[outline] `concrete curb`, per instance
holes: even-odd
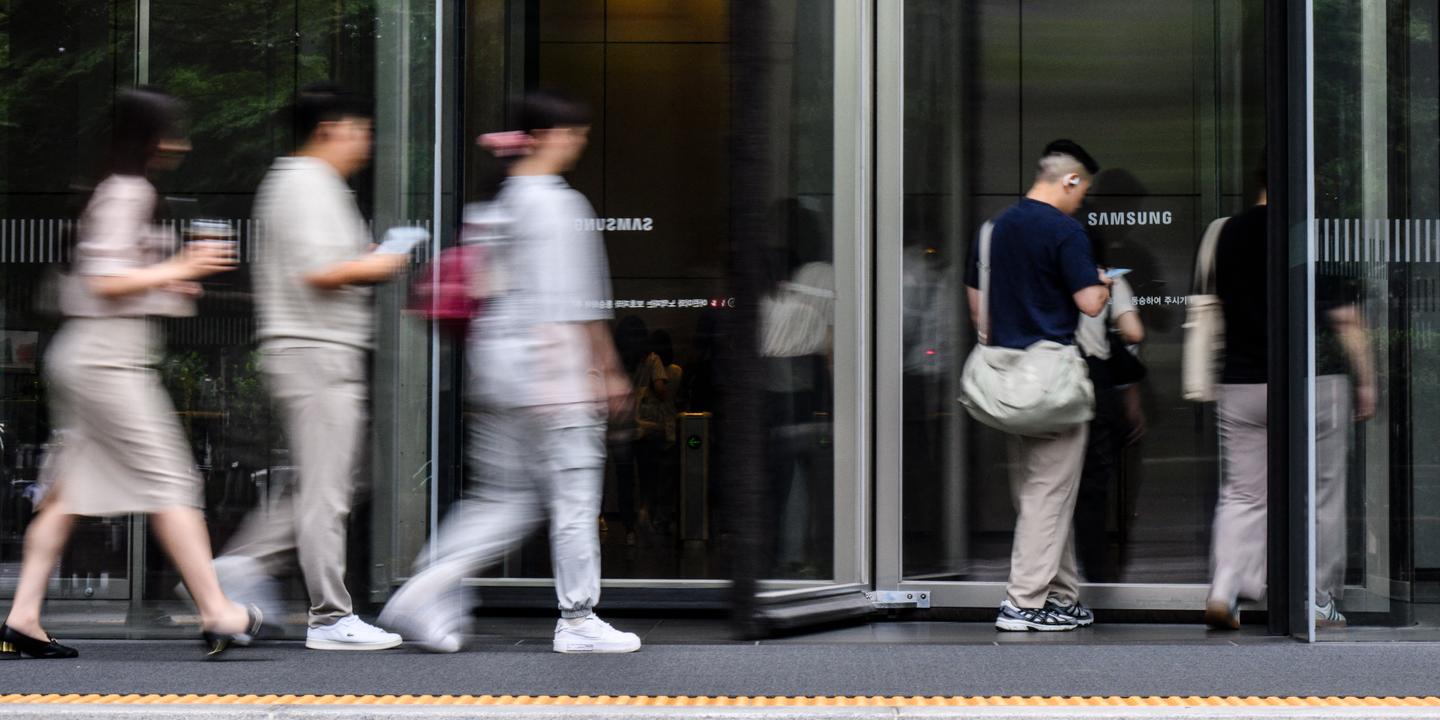
[[[1344,720],[1440,719],[1440,708],[1285,707],[1281,708],[1148,707],[1122,708],[1070,707],[976,707],[924,708],[879,706],[863,708],[814,707],[744,708],[573,706],[349,706],[137,705],[36,705],[6,705],[0,711],[7,720],[454,720],[576,720],[584,717],[599,720],[658,720],[662,718],[684,718],[688,720],[816,720],[823,717],[841,720],[894,720],[901,717],[919,720],[1037,720],[1072,718],[1083,720],[1146,720],[1164,718],[1191,720],[1237,720],[1243,718],[1282,720],[1331,719]]]

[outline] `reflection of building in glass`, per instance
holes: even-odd
[[[1259,3],[1217,2],[1198,15],[1188,3],[973,3],[921,0],[876,3],[869,18],[861,0],[769,3],[764,37],[765,153],[747,154],[734,141],[739,59],[730,21],[740,0],[676,3],[461,0],[403,5],[383,0],[100,3],[58,0],[6,4],[0,23],[0,505],[0,597],[8,596],[51,425],[40,360],[56,334],[51,274],[64,266],[118,88],[153,82],[190,103],[194,153],[160,185],[162,221],[182,232],[193,220],[228,219],[239,234],[241,268],[208,284],[199,317],[164,321],[169,350],[159,364],[205,480],[207,516],[222,545],[247,509],[268,503],[292,483],[294,461],[272,413],[255,354],[251,269],[255,261],[254,192],[271,158],[293,150],[293,128],[278,112],[304,84],[330,79],[376,98],[376,163],[351,185],[375,236],[396,225],[422,225],[437,239],[419,258],[453,241],[462,207],[485,185],[486,160],[470,140],[507,124],[511,91],[550,85],[580,96],[596,109],[590,152],[568,179],[595,207],[580,225],[605,234],[615,295],[596,307],[644,324],[632,365],[649,368],[643,405],[660,430],[649,447],[611,442],[601,514],[603,565],[637,607],[718,607],[732,543],[718,500],[725,453],[762,451],[770,469],[777,574],[798,594],[925,589],[937,608],[993,608],[1008,567],[1014,521],[1003,445],[957,410],[955,376],[974,338],[956,268],[964,267],[977,228],[1024,192],[1037,144],[1066,135],[1108,161],[1079,217],[1130,283],[1148,332],[1141,356],[1151,375],[1134,396],[1148,423],[1143,439],[1121,453],[1095,538],[1118,583],[1085,591],[1102,612],[1202,611],[1221,467],[1215,408],[1180,398],[1181,348],[1196,248],[1208,221],[1237,214],[1255,198],[1257,157],[1288,178],[1288,227],[1271,227],[1272,262],[1288,264],[1291,297],[1316,296],[1313,309],[1257,297],[1246,311],[1271,317],[1269,341],[1287,349],[1289,366],[1268,368],[1267,411],[1284,401],[1290,425],[1268,435],[1292,485],[1272,485],[1266,502],[1292,557],[1308,557],[1308,480],[1326,448],[1304,444],[1346,341],[1324,319],[1338,297],[1367,332],[1374,372],[1349,370],[1351,406],[1374,405],[1369,422],[1318,423],[1313,435],[1343,440],[1343,533],[1318,533],[1344,557],[1336,607],[1352,626],[1440,627],[1440,444],[1440,365],[1440,197],[1434,3],[1316,3],[1313,77],[1291,76],[1292,88],[1315,87],[1313,123],[1291,116],[1290,141],[1314,140],[1314,172],[1267,131],[1266,50],[1304,55],[1306,45],[1272,34]],[[379,601],[403,580],[435,521],[461,493],[459,355],[452,342],[405,312],[407,286],[377,289],[371,435],[362,474],[373,498],[352,517],[349,573],[357,595]],[[759,162],[767,227],[759,243],[766,289],[819,287],[796,274],[826,266],[830,305],[805,322],[772,326],[768,354],[766,448],[733,447],[723,435],[730,318],[762,299],[734,291],[729,275],[741,163]],[[141,520],[87,521],[57,571],[55,601],[104,600],[148,618],[185,611]],[[483,578],[488,604],[509,607],[547,602],[548,550],[532,543]],[[1268,609],[1273,628],[1306,636],[1313,615],[1288,611],[1311,580],[1294,572],[1250,609]],[[802,329],[824,324],[829,335],[818,345]]]

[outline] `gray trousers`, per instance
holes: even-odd
[[[1083,424],[1055,438],[1012,437],[1010,443],[1012,500],[1017,514],[1007,597],[1019,608],[1041,608],[1050,597],[1067,606],[1078,599],[1079,576],[1075,554],[1073,520],[1088,438],[1088,424]]]
[[[472,608],[472,593],[461,592],[461,581],[495,564],[548,519],[553,571],[559,608],[564,618],[587,617],[600,598],[600,555],[598,527],[605,460],[605,422],[602,412],[590,403],[521,408],[487,410],[468,416],[468,449],[472,477],[465,497],[452,508],[438,531],[434,561],[423,551],[416,563],[417,572],[392,598],[385,613],[420,619],[431,626],[454,630]]]
[[[1347,375],[1328,375],[1316,377],[1316,601],[1323,604],[1331,598],[1342,599],[1347,565],[1347,496],[1350,432],[1353,422],[1353,386]]]
[[[1233,602],[1238,598],[1259,600],[1266,588],[1268,467],[1267,446],[1268,406],[1266,384],[1222,384],[1217,389],[1217,421],[1220,445],[1222,480],[1214,518],[1211,555],[1212,575],[1210,598]]]
[[[309,619],[311,627],[327,626],[352,613],[352,599],[345,586],[347,524],[355,490],[355,472],[367,417],[366,352],[337,345],[306,347],[269,345],[262,347],[262,371],[281,418],[298,472],[296,483],[275,507],[252,510],[224,555],[254,558],[272,576],[286,571],[293,550],[304,578],[310,601]]]
[[[1266,384],[1229,384],[1218,387],[1217,410],[1223,474],[1212,539],[1212,571],[1211,598],[1232,602],[1239,598],[1258,600],[1265,594],[1267,575],[1268,458],[1267,453],[1268,408]],[[1330,374],[1316,378],[1316,602],[1342,597],[1346,563],[1346,482],[1348,470],[1349,430],[1352,416],[1352,389],[1348,377]]]

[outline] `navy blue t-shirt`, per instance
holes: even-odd
[[[1068,345],[1073,344],[1080,312],[1072,297],[1076,292],[1100,284],[1089,238],[1078,222],[1047,203],[1025,198],[995,218],[991,241],[990,297],[988,307],[990,318],[990,345],[1023,350],[1038,341],[1047,340]],[[977,232],[966,273],[966,286],[978,289],[980,249]]]

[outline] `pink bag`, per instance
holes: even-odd
[[[485,249],[478,245],[471,244],[456,246],[446,249],[433,261],[422,268],[413,285],[410,311],[436,323],[443,331],[463,336],[470,322],[484,309],[484,292],[480,287],[485,258]]]

